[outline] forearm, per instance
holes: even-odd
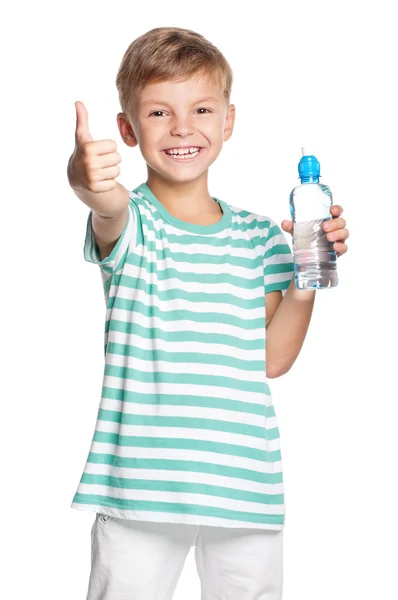
[[[286,293],[266,329],[266,352],[267,376],[272,377],[278,377],[289,371],[296,359],[302,347],[311,319],[315,298],[316,290],[297,290],[293,277]]]
[[[79,198],[84,203],[95,213],[102,217],[116,217],[123,213],[128,206],[129,198],[128,192],[124,186],[116,182],[116,186],[113,190],[105,192],[92,192],[72,187],[74,192]]]

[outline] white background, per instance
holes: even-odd
[[[392,1],[242,2],[108,2],[16,2],[3,13],[1,122],[2,140],[2,338],[3,346],[1,463],[2,539],[6,553],[1,586],[8,600],[37,596],[44,600],[85,599],[90,567],[90,530],[95,514],[70,509],[89,449],[100,397],[103,367],[103,324],[105,309],[99,268],[82,259],[88,209],[67,186],[66,165],[74,146],[75,100],[82,100],[88,110],[90,131],[95,139],[114,139],[122,156],[120,181],[130,190],[146,180],[146,167],[138,148],[130,149],[121,141],[115,120],[120,109],[114,79],[124,52],[134,38],[157,26],[181,26],[199,31],[223,52],[235,72],[231,101],[236,105],[236,129],[209,173],[209,192],[231,204],[271,217],[279,224],[289,218],[288,195],[298,181],[297,168],[302,144],[318,145],[323,181],[331,187],[335,204],[341,204],[350,234],[348,254],[338,259],[339,286],[317,293],[312,321],[301,354],[288,374],[270,382],[280,428],[285,485],[286,517],[284,536],[284,600],[393,599],[398,597],[396,576],[398,523],[397,468],[397,276],[396,224],[397,204],[397,109],[396,62],[398,47]],[[191,550],[173,600],[200,600],[200,587]]]

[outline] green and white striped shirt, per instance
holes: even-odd
[[[105,363],[101,396],[95,429],[85,467],[70,507],[134,520],[272,529],[282,529],[285,517],[284,490],[278,425],[266,376],[266,326],[265,293],[280,289],[285,294],[293,275],[293,257],[284,233],[272,219],[235,207],[215,198],[224,213],[218,223],[202,226],[176,219],[156,198],[146,183],[129,192],[128,223],[111,253],[101,261],[92,230],[92,211],[88,218],[84,252],[85,259],[100,266],[106,304],[105,327]]]

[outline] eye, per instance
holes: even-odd
[[[157,111],[153,111],[149,116],[156,115],[157,117],[159,113],[164,114],[164,111],[158,110]],[[206,108],[204,108],[202,107],[196,110],[201,111],[206,111],[207,113],[211,113],[212,111]],[[207,114],[205,113],[199,113],[202,114]],[[160,114],[159,116],[161,116]]]

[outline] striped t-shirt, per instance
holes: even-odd
[[[293,275],[293,257],[284,233],[272,219],[230,205],[214,197],[223,213],[218,223],[207,225],[192,224],[174,217],[144,183],[129,193],[128,222],[112,252],[101,261],[92,228],[92,211],[88,217],[84,253],[85,260],[100,266],[106,304],[105,325],[105,362],[101,396],[95,430],[81,479],[71,504],[73,508],[134,520],[250,528],[283,529],[285,515],[284,490],[278,425],[266,376],[266,325],[265,294],[279,289],[285,294]]]

